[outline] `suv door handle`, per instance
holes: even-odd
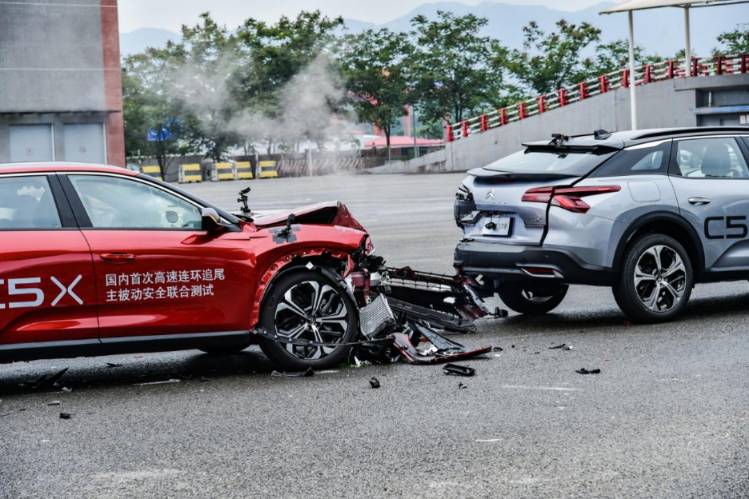
[[[135,255],[126,253],[104,253],[99,256],[105,261],[112,263],[123,263],[130,262],[135,260]]]
[[[692,197],[688,199],[688,202],[693,205],[700,206],[710,204],[711,200],[707,198],[701,197]]]

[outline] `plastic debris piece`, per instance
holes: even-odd
[[[443,371],[446,375],[450,375],[470,377],[475,375],[475,369],[468,366],[464,366],[455,364],[447,364],[443,367]]]
[[[62,412],[59,414],[59,418],[62,419],[67,420],[72,418],[72,414],[70,413]]]
[[[564,343],[561,344],[549,347],[548,349],[552,350],[557,349],[562,349],[566,347],[566,344]]]
[[[590,369],[582,368],[577,370],[576,369],[576,373],[583,375],[594,374],[600,374],[602,370],[598,369]]]
[[[377,377],[372,377],[371,379],[370,377],[369,383],[372,389],[379,389],[381,386],[380,382]]]
[[[61,405],[61,401],[57,400],[54,400],[47,403],[48,406],[57,406]]]

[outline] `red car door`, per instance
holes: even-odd
[[[103,342],[142,336],[148,337],[249,330],[249,313],[254,260],[246,234],[229,232],[219,236],[211,236],[201,229],[201,207],[197,203],[159,185],[137,177],[109,174],[69,173],[65,180],[67,192],[93,255],[98,293],[100,335]]]
[[[91,254],[85,239],[77,227],[56,176],[39,174],[0,175],[0,352],[63,346],[64,341],[73,345],[98,344],[98,331],[94,271]]]

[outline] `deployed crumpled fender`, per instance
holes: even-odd
[[[351,255],[366,248],[370,237],[342,203],[331,203],[307,207],[255,220],[251,224],[256,230],[248,233],[255,246],[257,286],[254,292],[250,314],[250,327],[254,328],[260,320],[260,309],[268,288],[281,272],[293,266],[320,259],[337,264],[344,274],[350,272],[355,264]]]

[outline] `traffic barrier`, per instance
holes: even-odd
[[[278,178],[277,163],[275,160],[263,160],[258,162],[259,171],[258,174],[258,178]]]
[[[235,168],[234,163],[230,162],[220,162],[216,163],[215,170],[215,178],[217,181],[221,181],[236,180],[236,172]]]
[[[142,165],[140,169],[142,173],[150,176],[159,180],[163,180],[161,173],[161,169],[159,165]]]
[[[240,161],[235,163],[236,179],[239,180],[253,179],[254,178],[250,161]]]
[[[197,163],[191,163],[187,164],[181,164],[179,168],[178,183],[197,183],[202,182],[202,174],[201,165]]]

